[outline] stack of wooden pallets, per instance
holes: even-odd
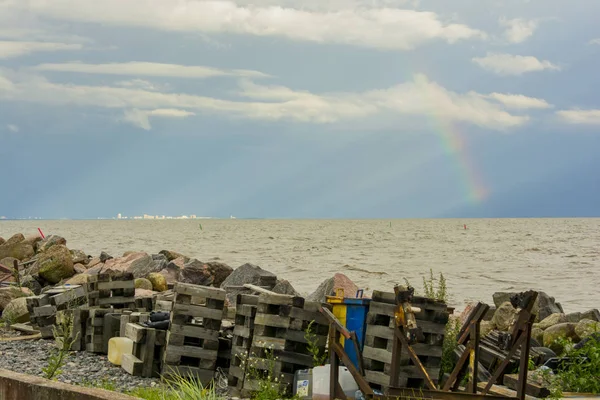
[[[294,373],[298,370],[314,367],[314,361],[313,356],[308,349],[308,344],[305,338],[305,331],[313,320],[312,330],[316,335],[316,341],[324,352],[327,339],[328,324],[319,311],[320,303],[307,303],[303,298],[284,295],[262,293],[259,297],[254,323],[254,332],[246,369],[250,368],[258,374],[274,373],[282,385],[282,389],[288,391],[292,389]],[[243,390],[250,391],[258,389],[257,383],[252,376],[245,375]]]
[[[225,304],[226,292],[221,289],[177,282],[174,287],[175,294],[164,355],[162,369],[164,375],[175,374],[196,377],[205,385],[210,383],[214,376],[219,346],[219,332],[225,312]]]
[[[125,354],[122,358],[122,368],[132,375],[146,377],[159,377],[161,370],[161,360],[166,340],[167,331],[144,327],[136,323],[126,323],[124,336],[132,340],[134,344],[132,354]]]
[[[135,281],[132,273],[111,272],[88,277],[87,289],[88,303],[90,307],[96,307],[122,309],[136,309],[135,292]]]
[[[374,291],[367,316],[367,325],[363,355],[366,379],[375,389],[386,390],[389,386],[390,379],[395,321],[394,316],[397,309],[394,293]],[[421,308],[421,312],[415,314],[417,325],[422,331],[424,335],[424,340],[411,346],[428,373],[433,382],[437,383],[439,375],[445,329],[449,316],[447,305],[441,302],[430,299],[414,296],[411,305]],[[425,381],[417,368],[410,359],[406,350],[401,352],[400,363],[398,370],[398,387],[417,388],[425,386]]]
[[[58,311],[75,308],[85,304],[86,300],[86,296],[85,287],[78,285],[58,286],[38,296],[28,297],[26,300],[31,322],[40,332],[43,338],[53,338],[53,327],[56,322],[56,315]]]

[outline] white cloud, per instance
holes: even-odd
[[[524,56],[507,54],[487,53],[486,57],[476,57],[472,59],[473,62],[485,69],[500,75],[521,75],[525,73],[547,70],[560,70],[560,67],[557,66],[546,60],[541,61],[532,56]]]
[[[523,95],[517,94],[512,94],[492,93],[486,97],[496,100],[503,104],[508,108],[515,109],[547,109],[553,106],[546,101],[542,99],[529,97]]]
[[[145,90],[135,87],[129,88],[105,86],[95,86],[53,83],[40,76],[21,73],[9,73],[4,70],[4,75],[11,79],[12,91],[0,91],[0,100],[32,102],[58,106],[97,107],[129,110],[126,115],[128,121],[149,129],[148,117],[183,117],[195,112],[214,113],[232,117],[239,117],[274,121],[283,120],[310,123],[332,123],[359,120],[369,118],[412,116],[441,119],[449,121],[463,122],[491,129],[503,129],[522,125],[528,121],[528,116],[511,114],[501,105],[475,92],[461,93],[452,92],[429,80],[423,75],[416,75],[412,80],[384,89],[361,92],[336,92],[320,94],[295,90],[286,87],[261,85],[242,79],[238,99],[228,100],[182,93],[167,93]]]
[[[18,126],[13,124],[9,124],[8,123],[7,128],[10,132],[16,133],[20,130]]]
[[[600,38],[596,38],[598,39],[594,39],[589,42],[589,44],[596,45],[600,45]]]
[[[505,27],[506,29],[504,33],[505,38],[511,43],[519,43],[523,42],[527,39],[533,35],[539,24],[537,20],[527,20],[520,18],[512,19],[508,20],[505,18],[500,18],[499,22],[501,26]]]
[[[196,115],[195,113],[184,110],[176,109],[160,109],[148,110],[132,109],[124,111],[124,121],[128,122],[136,126],[146,130],[151,130],[150,117],[182,118]]]
[[[70,51],[75,50],[80,50],[83,46],[80,44],[76,44],[48,42],[37,42],[15,41],[0,41],[0,59],[13,58],[18,57],[36,52]]]
[[[231,33],[258,36],[276,36],[302,41],[343,44],[392,50],[409,50],[433,40],[444,40],[450,43],[473,38],[484,38],[486,33],[463,24],[443,21],[436,13],[408,9],[356,7],[343,8],[332,11],[318,11],[277,6],[239,5],[231,1],[208,1],[190,0],[168,1],[142,0],[55,0],[51,1],[29,0],[12,0],[11,6],[30,13],[55,19],[141,27],[164,30],[209,33]]]
[[[257,71],[237,69],[231,70],[221,69],[204,66],[188,66],[182,65],[147,62],[138,62],[95,64],[89,64],[77,62],[67,63],[53,64],[47,63],[33,67],[33,69],[41,71],[55,71],[77,73],[120,75],[145,76],[164,77],[197,78],[206,78],[224,76],[261,78],[269,76]]]
[[[577,124],[600,125],[600,109],[585,110],[577,109],[573,109],[571,110],[562,110],[557,112],[557,115],[561,118],[568,123]]]

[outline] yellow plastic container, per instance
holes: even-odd
[[[332,311],[333,315],[337,318],[344,327],[346,326],[347,311],[347,307],[344,303],[344,289],[338,288],[335,296],[326,296],[327,303],[332,304]],[[345,339],[342,335],[340,339],[340,343],[344,348]]]
[[[133,342],[131,339],[124,337],[114,337],[109,339],[108,346],[108,359],[111,363],[115,365],[120,366],[122,361],[122,356],[125,354],[132,354],[133,348]]]

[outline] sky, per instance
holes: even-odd
[[[0,217],[89,218],[147,214],[253,218],[600,217],[600,29],[598,0],[327,0],[102,0],[0,0]]]

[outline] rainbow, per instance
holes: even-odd
[[[489,196],[489,191],[483,181],[483,179],[468,150],[468,146],[464,135],[456,128],[452,122],[441,116],[437,118],[439,126],[435,131],[440,138],[445,152],[455,161],[457,171],[468,199],[471,204],[479,204]]]

